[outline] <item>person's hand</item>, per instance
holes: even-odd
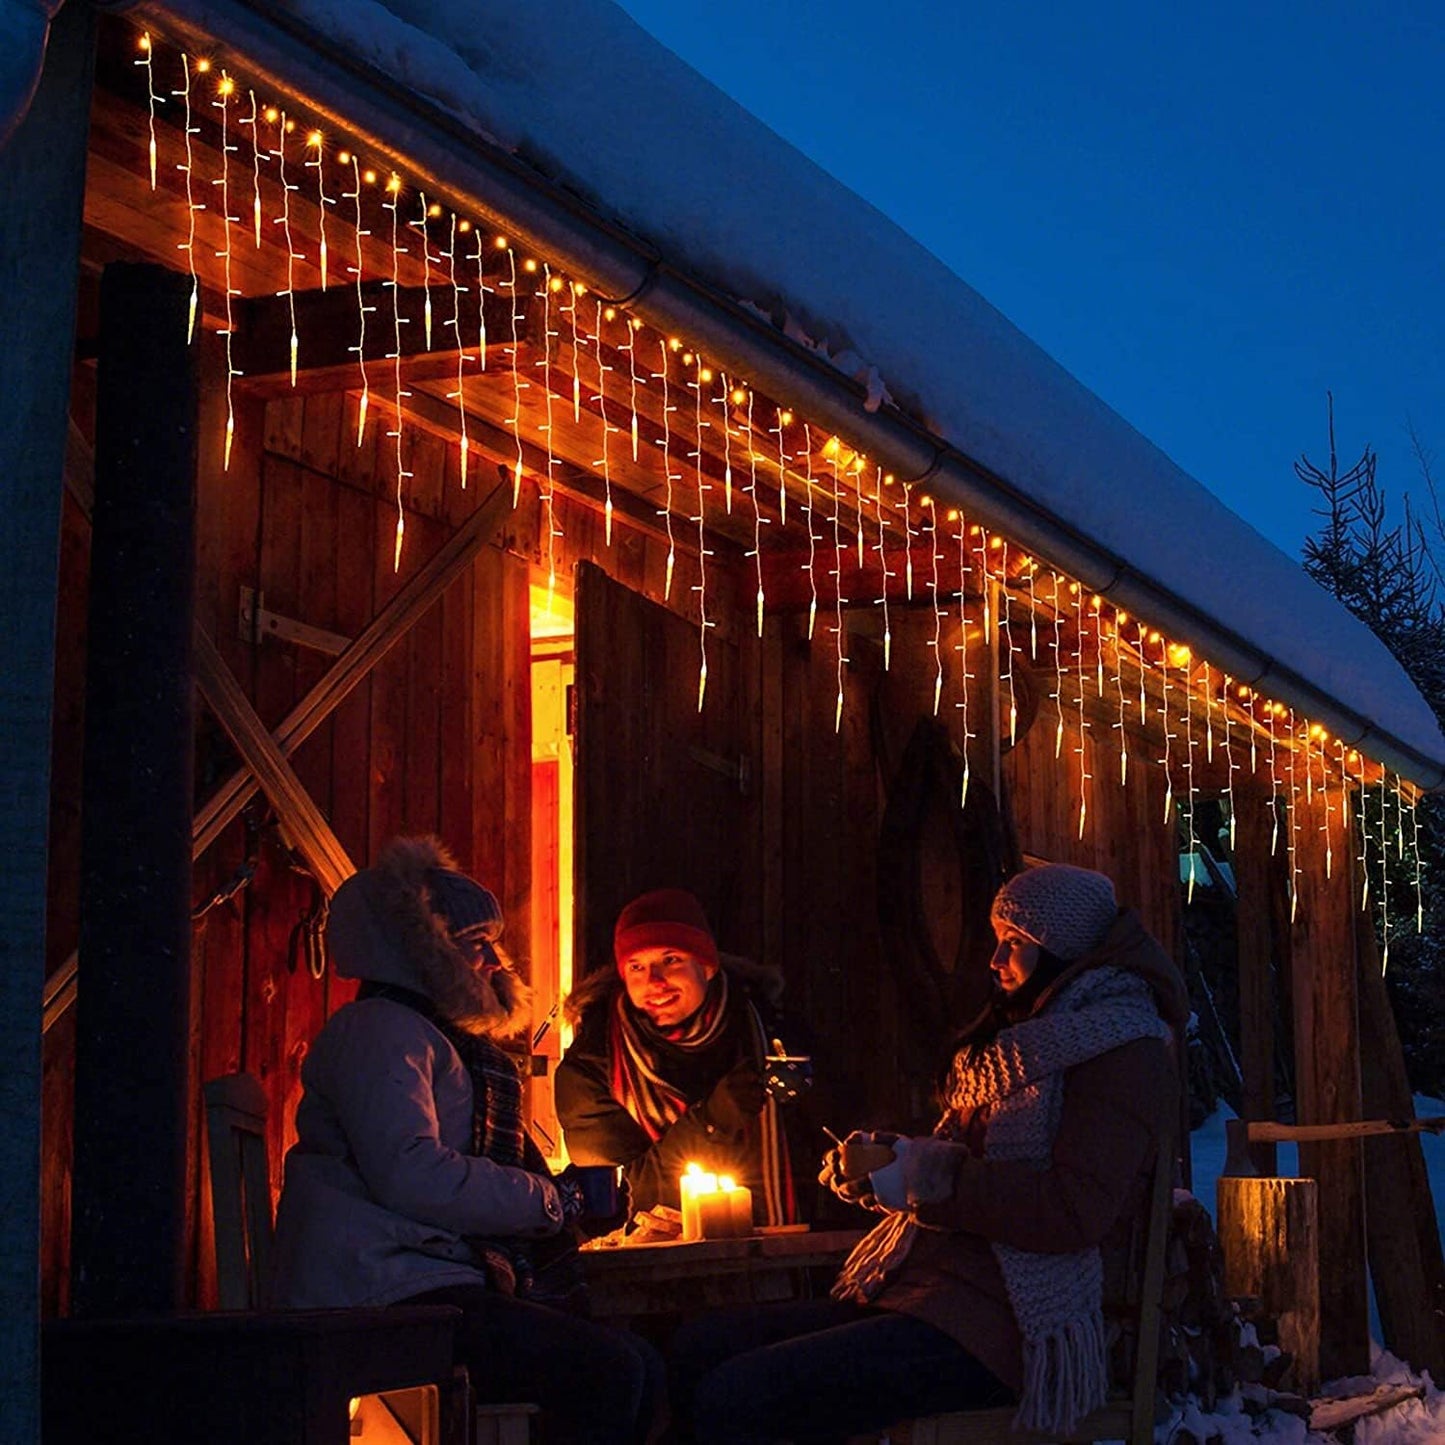
[[[845,1153],[856,1154],[860,1146],[871,1146],[888,1149],[898,1137],[890,1134],[868,1132],[855,1130],[839,1145],[828,1151],[824,1158],[818,1181],[846,1202],[870,1209],[879,1209],[871,1178],[867,1172],[851,1174],[845,1166]]]
[[[707,1121],[714,1128],[732,1136],[740,1135],[745,1129],[749,1120],[760,1114],[767,1100],[766,1083],[750,1059],[743,1059],[718,1081],[702,1107]]]
[[[897,1138],[892,1144],[894,1159],[885,1166],[871,1171],[868,1177],[878,1204],[889,1211],[901,1211],[927,1204],[942,1203],[953,1195],[958,1167],[967,1153],[962,1146],[942,1139],[926,1136]]]

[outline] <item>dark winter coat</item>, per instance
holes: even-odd
[[[1105,1308],[1122,1297],[1131,1233],[1147,1207],[1148,1183],[1160,1130],[1178,1111],[1178,1079],[1170,1046],[1154,1037],[1125,1044],[1073,1068],[1065,1076],[1061,1116],[1049,1167],[1040,1171],[1029,1164],[982,1159],[983,1118],[964,1121],[963,1137],[975,1147],[960,1154],[950,1199],[917,1207],[916,1218],[921,1225],[906,1262],[872,1302],[923,1319],[950,1335],[1013,1389],[1022,1380],[1022,1340],[992,1245],[996,1242],[1043,1254],[1101,1248],[1105,1275]],[[1123,911],[1100,948],[1069,966],[1036,1000],[1032,1016],[1046,1012],[1060,990],[1086,970],[1107,965],[1137,972],[1150,984],[1161,1016],[1180,1035],[1188,1016],[1187,994],[1176,967],[1132,912]]]

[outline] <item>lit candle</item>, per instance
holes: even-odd
[[[700,1220],[700,1199],[704,1196],[716,1194],[718,1185],[717,1176],[703,1171],[702,1166],[690,1162],[680,1180],[680,1188],[684,1241],[694,1241],[703,1237]]]
[[[719,1186],[728,1201],[731,1233],[735,1237],[749,1237],[753,1230],[752,1199],[750,1188],[737,1185],[731,1177],[724,1176],[719,1181]]]

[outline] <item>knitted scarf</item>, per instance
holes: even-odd
[[[1060,1117],[1067,1070],[1141,1037],[1170,1038],[1169,1028],[1159,1017],[1149,985],[1135,973],[1111,967],[1092,969],[1064,988],[1043,1013],[1005,1029],[983,1047],[966,1045],[956,1053],[947,1089],[947,1107],[934,1132],[937,1137],[959,1141],[964,1121],[982,1105],[991,1107],[984,1137],[985,1160],[1023,1162],[1042,1170],[1048,1167]],[[1102,1260],[1097,1247],[1073,1253],[1036,1253],[992,1243],[1023,1340],[1024,1379],[1015,1428],[1065,1433],[1107,1398],[1108,1376],[1102,1304]],[[867,1304],[906,1260],[918,1227],[909,1213],[892,1213],[859,1243],[832,1288],[834,1296]]]
[[[659,1029],[629,1003],[625,987],[614,992],[609,1021],[610,1091],[654,1142],[688,1109],[689,1099],[666,1078],[660,1045],[686,1053],[702,1052],[719,1041],[730,1021],[730,987],[727,969],[720,969],[709,984],[703,1005],[689,1020],[671,1028]],[[771,1224],[793,1223],[796,1213],[791,1168],[777,1102],[770,1094],[760,1117],[760,1168],[767,1221]],[[743,998],[750,1049],[762,1074],[768,1044],[762,1020],[751,1000]]]

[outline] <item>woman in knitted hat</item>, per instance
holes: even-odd
[[[287,1155],[276,1229],[275,1304],[295,1308],[327,1308],[412,1302],[447,1303],[463,1309],[456,1347],[481,1401],[527,1400],[541,1405],[551,1439],[628,1442],[643,1440],[655,1414],[660,1363],[643,1343],[560,1309],[545,1263],[586,1209],[575,1172],[554,1177],[524,1128],[518,1068],[495,1041],[527,1023],[528,994],[498,946],[504,920],[494,894],[461,872],[434,838],[394,839],[372,866],[343,883],[331,901],[326,940],[337,976],[361,980],[356,999],[333,1014],[305,1055],[296,1142]]]
[[[884,1215],[846,1261],[829,1298],[724,1313],[684,1328],[674,1346],[674,1399],[690,1411],[700,1440],[742,1442],[865,1434],[917,1416],[1018,1402],[1017,1427],[1062,1433],[1103,1402],[1109,1385],[1102,1309],[1105,1280],[1120,1280],[1134,1222],[1143,1210],[1158,1135],[1178,1103],[1174,1045],[1188,1017],[1187,995],[1176,967],[1131,911],[1117,909],[1111,880],[1091,870],[1049,864],[1022,872],[1003,886],[992,905],[994,993],[986,1009],[960,1037],[942,1085],[944,1111],[931,1136],[854,1135],[826,1158],[821,1180],[839,1195]],[[861,1143],[884,1146],[866,1173],[852,1163]]]
[[[662,889],[643,894],[623,908],[614,929],[614,969],[597,969],[575,992],[567,1005],[578,1031],[556,1073],[556,1105],[570,1157],[577,1163],[622,1165],[635,1212],[661,1205],[679,1208],[679,1178],[690,1161],[729,1175],[752,1188],[757,1223],[790,1223],[794,1217],[791,1172],[778,1108],[764,1087],[768,1036],[761,1013],[775,1004],[782,980],[740,959],[721,956],[698,899],[682,889]]]

